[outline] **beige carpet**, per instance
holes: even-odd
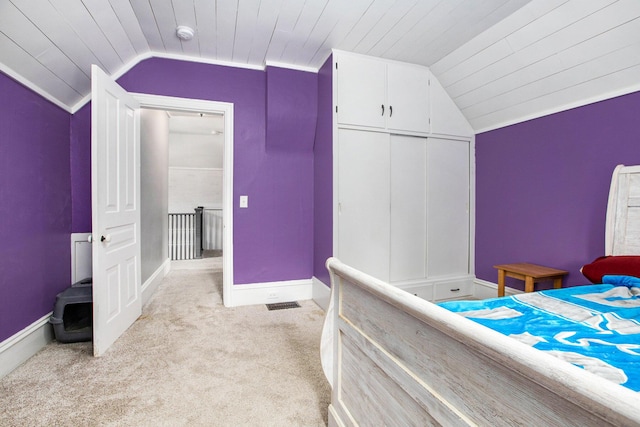
[[[91,343],[50,344],[23,365],[0,381],[0,426],[325,426],[331,391],[322,373],[319,355],[319,344],[324,312],[311,301],[301,302],[302,308],[270,311],[263,305],[227,309],[221,303],[222,273],[222,258],[208,258],[203,260],[174,262],[170,273],[144,310],[141,317],[101,359],[91,357]]]

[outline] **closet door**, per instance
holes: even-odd
[[[387,119],[387,127],[392,130],[399,130],[419,132],[429,132],[429,105],[429,82],[430,74],[427,68],[403,64],[389,63],[387,67],[387,101],[389,105]]]
[[[338,122],[342,124],[357,125],[380,128],[384,128],[388,108],[386,104],[386,64],[380,60],[348,55],[336,57],[337,69],[337,92]]]
[[[390,166],[389,154],[390,148],[389,135],[384,133],[339,129],[338,134],[338,257],[342,262],[384,281],[389,281],[390,207],[390,186],[389,182]]]
[[[391,210],[390,282],[421,279],[425,279],[426,247],[426,176],[427,138],[391,135]]]
[[[427,142],[427,272],[428,278],[450,275],[469,274],[469,216],[470,190],[469,171],[470,145],[469,141],[449,140],[434,138],[429,138]]]

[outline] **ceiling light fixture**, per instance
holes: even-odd
[[[185,26],[178,26],[176,29],[176,34],[179,39],[186,41],[191,40],[194,36],[195,32],[194,31],[191,27]]]

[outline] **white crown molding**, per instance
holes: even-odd
[[[19,83],[42,97],[53,104],[67,112],[72,113],[71,108],[63,102],[29,80],[23,77],[12,69],[4,64],[0,63],[0,71]]]
[[[273,67],[282,68],[299,71],[315,73],[318,73],[319,69],[315,67],[302,66],[283,63],[278,62],[274,61],[265,61],[265,67]]]
[[[234,62],[195,57],[184,55],[150,51],[139,55],[125,64],[110,76],[115,80],[121,77],[142,61],[152,58],[156,58],[167,59],[221,66],[263,71],[265,70],[266,66],[271,66],[301,71],[317,73],[319,68],[297,66],[295,65],[268,61],[265,65],[243,64]],[[72,114],[74,114],[88,103],[91,99],[91,94],[89,93],[72,106],[67,106],[54,98],[50,100]],[[49,99],[42,90],[32,85],[32,89],[45,98]]]
[[[598,95],[558,106],[553,108],[540,111],[513,119],[505,121],[492,125],[475,129],[476,135],[482,133],[525,122],[531,120],[548,116],[603,101],[626,95],[640,91],[640,84],[637,84]]]

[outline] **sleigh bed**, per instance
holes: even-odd
[[[323,332],[323,365],[333,387],[329,415],[329,426],[414,426],[436,425],[525,426],[625,426],[640,425],[640,396],[633,389],[602,377],[554,355],[552,351],[541,351],[525,340],[518,340],[485,326],[471,315],[466,317],[453,311],[470,312],[469,307],[453,304],[448,309],[421,299],[343,264],[332,257],[327,262],[332,282],[332,299]],[[607,255],[640,255],[640,166],[619,167],[613,173],[607,213],[606,250]],[[640,292],[632,277],[618,276],[631,294]],[[610,315],[640,325],[640,318]],[[635,347],[620,345],[624,351],[640,353]],[[530,298],[543,298],[543,293],[524,294]],[[601,332],[595,340],[609,337],[610,331]],[[635,371],[640,376],[640,362]]]

